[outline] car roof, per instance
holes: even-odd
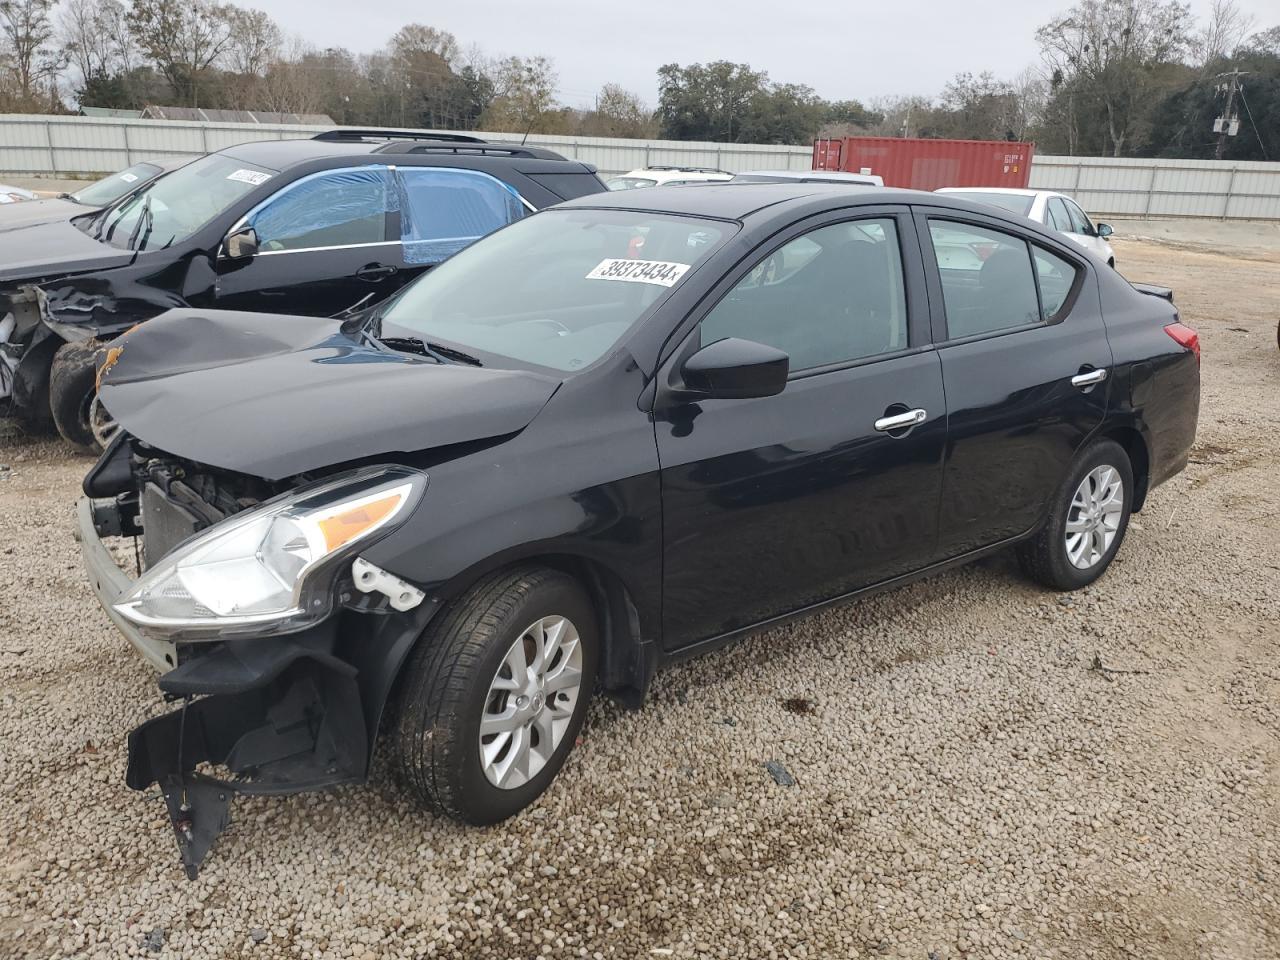
[[[921,191],[873,187],[855,192],[838,183],[754,182],[721,182],[695,183],[668,187],[660,186],[639,190],[609,191],[565,202],[558,207],[586,207],[698,216],[728,220],[741,220],[763,209],[784,203],[828,197],[842,206],[922,202],[937,203],[938,196]]]
[[[1043,194],[1050,194],[1054,192],[1024,188],[979,187],[948,187],[939,189],[935,192],[944,193],[953,193],[958,194],[973,193],[1000,194],[1033,197]]]
[[[228,156],[277,171],[283,171],[305,162],[334,158],[380,154],[395,155],[408,162],[410,157],[439,156],[484,156],[499,159],[547,160],[566,161],[563,156],[548,149],[509,142],[487,141],[478,138],[420,132],[342,130],[338,129],[309,138],[253,141],[235,145],[218,152]]]
[[[870,175],[841,171],[803,170],[746,170],[734,175],[740,177],[771,177],[783,180],[798,180],[808,182],[845,182],[861,184],[873,183]]]

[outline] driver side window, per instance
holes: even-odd
[[[265,252],[321,248],[383,242],[387,239],[386,224],[390,195],[388,169],[383,166],[326,172],[303,179],[286,188],[250,215],[247,221],[257,234],[259,250]]]
[[[862,359],[908,347],[905,289],[896,223],[892,218],[878,218],[829,225],[800,236],[763,257],[708,314],[700,325],[701,346],[731,337],[755,341],[775,347],[789,354],[792,372]]]

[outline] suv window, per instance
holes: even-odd
[[[248,215],[247,221],[257,233],[260,251],[268,252],[380,243],[386,240],[386,221],[389,203],[389,170],[385,167],[364,167],[319,173],[297,180]]]
[[[1041,321],[1039,298],[1028,245],[1023,239],[992,229],[950,221],[929,219],[929,228],[941,279],[948,334],[954,339],[1020,327]]]
[[[513,187],[485,173],[455,168],[399,168],[397,172],[400,191],[401,228],[405,262],[411,264],[437,264],[478,239],[524,216],[526,209]]]
[[[1066,200],[1065,205],[1072,224],[1072,232],[1087,236],[1093,236],[1096,232],[1090,220],[1080,207],[1072,201]]]
[[[908,344],[906,303],[901,256],[896,225],[892,218],[879,218],[823,226],[791,241],[762,258],[701,322],[700,337],[702,346],[731,336],[766,343],[788,353],[792,372],[860,359],[905,348]]]

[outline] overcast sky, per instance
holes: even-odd
[[[957,72],[989,70],[1006,79],[1037,60],[1034,30],[1071,4],[1070,0],[791,0],[522,0],[455,0],[446,4],[389,0],[354,4],[346,0],[242,0],[243,5],[264,8],[289,34],[299,34],[318,47],[343,46],[357,53],[379,49],[403,23],[420,22],[452,32],[464,48],[478,43],[488,55],[546,55],[557,64],[561,101],[576,106],[588,105],[603,83],[618,82],[655,105],[657,97],[656,71],[662,64],[729,60],[767,71],[774,81],[808,84],[826,99],[867,99],[890,94],[935,95]],[[1255,16],[1257,30],[1280,24],[1278,0],[1238,0],[1240,6]],[[1209,0],[1192,0],[1193,12],[1203,15]]]

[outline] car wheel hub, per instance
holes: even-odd
[[[1093,469],[1084,477],[1074,494],[1068,511],[1065,529],[1064,544],[1069,561],[1079,569],[1089,569],[1098,563],[1112,546],[1118,533],[1124,506],[1124,487],[1120,474],[1113,466],[1103,464]]]
[[[523,786],[543,769],[559,746],[571,722],[581,693],[582,655],[580,636],[574,624],[563,616],[548,616],[534,622],[517,637],[503,658],[488,689],[481,718],[479,741],[481,766],[489,783],[504,790]]]

